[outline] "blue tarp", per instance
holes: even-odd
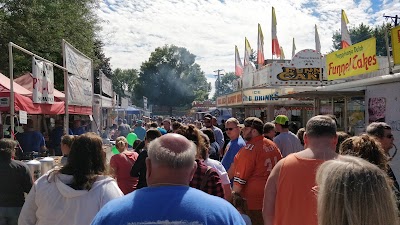
[[[126,108],[119,108],[115,109],[115,111],[120,112],[126,112],[128,114],[140,114],[140,112],[141,110],[134,107],[128,107]]]

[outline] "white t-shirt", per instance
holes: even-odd
[[[208,158],[205,160],[204,161],[206,165],[211,167],[215,169],[219,175],[221,180],[221,182],[223,185],[226,184],[230,184],[230,180],[227,172],[223,166],[219,161]]]

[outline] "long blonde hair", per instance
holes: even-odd
[[[384,171],[372,164],[360,158],[351,156],[341,156],[340,159],[327,161],[321,165],[317,172],[316,179],[318,187],[318,225],[386,225],[388,224],[395,225],[399,224],[397,207],[395,197],[390,180]]]

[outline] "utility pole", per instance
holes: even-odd
[[[393,65],[391,65],[390,47],[389,44],[389,34],[390,27],[386,26],[387,29],[385,29],[385,41],[387,52],[388,61],[389,67],[389,74],[393,74]],[[399,24],[399,17],[398,15],[394,16],[387,16],[385,15],[383,16],[386,20],[391,19],[391,22],[394,23],[394,27],[398,26]]]
[[[400,19],[398,15],[394,16],[388,16],[384,15],[383,17],[387,19],[385,20],[391,19],[392,23],[394,23],[394,27],[395,26],[399,25],[400,21],[399,19]]]
[[[218,69],[212,72],[216,73],[218,74],[214,76],[217,76],[216,89],[216,95],[217,97],[220,96],[221,92],[220,94],[221,91],[220,89],[221,87],[221,83],[220,76],[224,74],[219,73],[225,70],[223,69]]]

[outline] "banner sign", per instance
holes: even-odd
[[[92,80],[92,61],[74,48],[74,47],[67,43],[65,43],[65,49],[64,49],[66,57],[65,61],[66,63],[65,67],[67,68],[68,72],[83,79],[90,80]]]
[[[147,97],[143,96],[144,110],[147,111]]]
[[[0,97],[0,107],[9,107],[10,103],[10,98],[8,97]]]
[[[93,92],[93,90],[92,83],[86,80],[83,80],[76,76],[69,76],[68,81],[68,96],[69,104],[71,105],[92,106]]]
[[[379,66],[378,61],[376,55],[376,38],[371,38],[356,44],[352,45],[347,48],[336,51],[327,55],[326,58],[326,67],[328,78],[328,80],[332,80],[341,79],[362,74],[373,72],[378,70]]]
[[[54,77],[53,64],[38,60],[33,57],[32,60],[32,72],[33,86],[32,95],[34,103],[41,103],[54,104]]]
[[[66,67],[68,71],[68,81],[67,85],[68,91],[68,101],[70,105],[88,106],[92,107],[93,95],[93,82],[92,65],[92,61],[77,50],[69,44],[65,42],[64,47]]]
[[[19,120],[20,124],[27,124],[27,118],[28,120],[27,112],[25,111],[20,110],[19,113]]]
[[[275,101],[279,100],[277,97],[280,95],[276,89],[253,89],[251,90],[247,90],[243,91],[243,97],[242,95],[243,103],[243,104],[256,103],[263,103]]]
[[[127,98],[121,98],[121,108],[128,108],[129,104],[129,99]]]
[[[101,88],[103,93],[109,96],[112,96],[113,92],[112,85],[112,80],[105,76],[105,74],[100,70],[99,69],[99,74],[101,81],[101,86],[102,86]]]
[[[400,63],[400,26],[398,26],[391,29],[392,52],[394,61],[394,65],[399,65]]]

